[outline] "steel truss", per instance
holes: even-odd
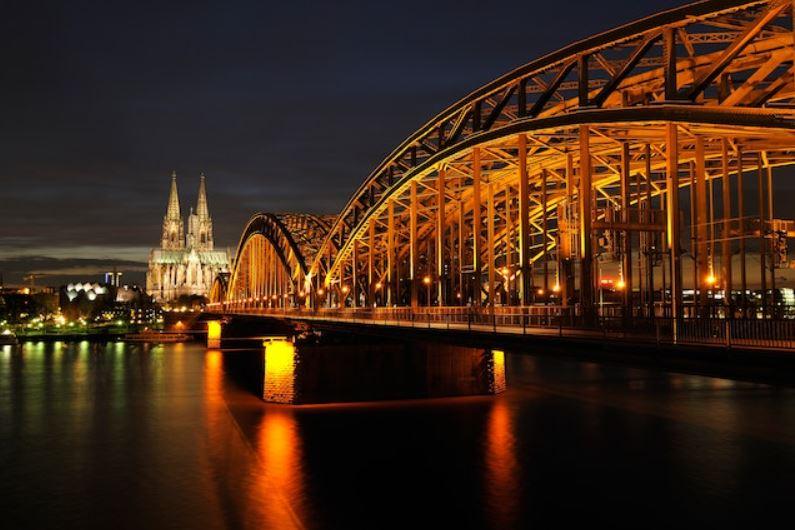
[[[773,169],[795,162],[795,55],[792,1],[725,1],[707,0],[660,13],[578,42],[517,69],[484,86],[437,115],[408,138],[371,173],[338,216],[315,232],[305,249],[291,243],[299,232],[268,213],[253,217],[242,236],[229,288],[212,302],[242,304],[266,297],[308,307],[437,306],[574,306],[586,319],[607,308],[625,316],[724,316],[775,315],[775,267],[786,266],[781,248],[795,232],[791,223],[773,218]],[[761,284],[761,302],[750,296],[750,284]],[[750,272],[748,252],[759,256],[760,267]]]

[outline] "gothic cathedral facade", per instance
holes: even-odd
[[[209,213],[206,191],[205,175],[201,174],[196,210],[191,209],[187,219],[187,235],[181,213],[177,187],[176,173],[172,177],[167,209],[163,222],[160,247],[152,249],[149,256],[147,278],[147,292],[160,302],[171,302],[183,295],[208,296],[214,280],[218,273],[229,270],[229,256],[227,250],[214,250],[212,218]]]

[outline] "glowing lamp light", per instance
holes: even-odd
[[[556,293],[560,292],[560,286],[561,285],[557,284],[555,285],[554,285],[552,290]]]
[[[540,295],[544,295],[544,290],[542,289],[538,289],[537,294]]]
[[[616,284],[616,288],[620,290],[623,290],[626,286],[626,284],[624,280],[619,280]]]
[[[347,286],[343,286],[342,289],[341,289],[344,294],[347,294],[349,291],[349,287]]]
[[[423,279],[423,283],[427,285],[429,285],[431,282],[431,277],[429,276],[425,276]]]
[[[709,285],[715,285],[717,282],[717,278],[712,274],[711,274],[706,277],[706,283]]]
[[[324,290],[322,289],[318,289],[317,293],[319,296],[323,296],[324,294]]]
[[[375,284],[375,288],[380,290],[383,286],[382,281],[381,283],[380,281]]]

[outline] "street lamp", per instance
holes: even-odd
[[[430,293],[431,279],[430,275],[426,275],[423,279],[423,282],[426,286],[426,288],[427,306],[430,307],[431,303],[431,295]]]
[[[343,295],[340,303],[340,307],[342,308],[346,307],[347,295],[349,291],[349,286],[345,285],[341,287],[341,291]]]

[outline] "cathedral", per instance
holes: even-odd
[[[218,273],[229,269],[229,256],[227,250],[214,250],[212,221],[207,202],[205,176],[201,174],[196,209],[191,208],[187,220],[187,235],[181,213],[177,187],[176,173],[173,173],[166,215],[163,220],[162,236],[159,248],[155,248],[150,251],[147,276],[147,292],[160,302],[172,301],[183,295],[194,295],[207,296]]]

